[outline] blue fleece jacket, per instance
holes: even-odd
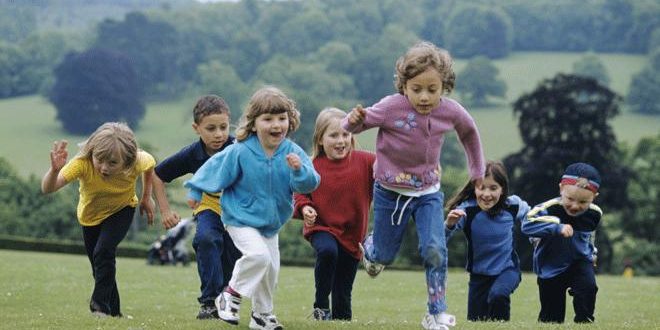
[[[567,214],[561,203],[561,198],[557,197],[536,206],[530,211],[522,225],[522,232],[526,235],[537,239],[533,240],[535,245],[533,260],[533,267],[536,274],[543,279],[552,278],[566,271],[573,263],[583,261],[593,262],[594,248],[592,236],[598,225],[602,215],[602,211],[597,205],[593,204],[581,215],[574,217]],[[572,237],[566,238],[560,235],[562,227],[566,224],[570,224],[573,228],[574,233]]]
[[[255,134],[244,140],[229,146],[221,152],[216,154],[201,166],[192,178],[183,184],[190,189],[188,197],[199,202],[202,192],[211,193],[223,192],[220,203],[223,211],[223,221],[226,225],[241,227],[248,226],[258,229],[263,236],[270,237],[276,235],[282,226],[291,218],[293,210],[293,192],[307,194],[316,189],[320,182],[320,176],[314,169],[310,159],[301,148],[289,139],[285,139],[278,147],[274,154],[270,157],[265,154]],[[299,170],[293,170],[287,165],[286,156],[290,153],[295,153],[300,157],[302,165]]]
[[[519,268],[519,259],[515,249],[515,241],[513,237],[515,222],[521,223],[530,209],[527,203],[514,194],[506,198],[505,207],[496,214],[492,215],[480,208],[475,199],[466,200],[457,207],[465,211],[467,215],[460,218],[453,228],[446,228],[447,238],[458,229],[463,229],[468,245],[466,268],[469,273],[492,276],[498,275],[508,268]]]

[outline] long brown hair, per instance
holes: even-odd
[[[506,169],[502,163],[498,161],[488,161],[486,165],[485,173],[484,177],[490,177],[502,187],[502,193],[498,201],[487,213],[493,214],[497,213],[505,207],[505,202],[507,198],[509,182]],[[475,191],[475,187],[473,181],[469,180],[460,191],[453,196],[447,203],[446,210],[449,211],[454,209],[465,200],[476,198]]]
[[[237,141],[242,141],[246,139],[250,136],[255,125],[255,121],[257,117],[263,114],[274,114],[287,113],[289,120],[289,128],[286,136],[297,130],[300,124],[300,114],[296,107],[296,103],[288,97],[278,88],[271,86],[266,86],[256,91],[252,96],[240,120],[239,125],[236,131],[236,137]]]

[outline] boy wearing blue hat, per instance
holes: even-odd
[[[560,196],[535,206],[527,215],[527,219],[522,221],[522,232],[530,237],[534,244],[533,267],[536,274],[541,308],[538,318],[539,322],[564,323],[567,289],[573,296],[573,305],[575,313],[574,323],[588,323],[594,321],[595,300],[598,289],[596,284],[594,267],[596,251],[593,242],[594,233],[601,219],[602,211],[593,201],[597,195],[601,181],[599,173],[593,166],[583,163],[575,163],[567,167],[559,184]]]

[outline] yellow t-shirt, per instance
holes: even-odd
[[[109,179],[104,179],[94,169],[91,159],[74,158],[62,168],[61,173],[68,183],[77,178],[80,182],[79,193],[79,202],[77,208],[77,215],[79,223],[84,226],[94,226],[99,224],[111,215],[127,206],[137,207],[138,199],[135,192],[137,179],[142,173],[151,169],[155,166],[155,159],[149,153],[139,150],[134,168],[126,173],[119,174]]]
[[[210,210],[219,215],[221,215],[220,200],[220,193],[215,194],[203,193],[202,198],[198,207],[193,211],[193,216],[205,210]]]

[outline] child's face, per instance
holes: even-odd
[[[105,179],[107,179],[120,172],[123,170],[124,164],[122,157],[117,154],[113,154],[109,156],[101,157],[100,158],[98,154],[92,153],[92,161],[94,169]]]
[[[561,204],[569,216],[577,216],[585,212],[593,201],[597,194],[594,193],[590,190],[573,185],[566,184],[560,184]]]
[[[439,105],[442,96],[443,86],[441,76],[439,72],[435,68],[429,67],[428,69],[406,82],[403,90],[405,95],[418,113],[426,115]]]
[[[230,122],[229,115],[225,113],[218,113],[212,114],[203,117],[199,123],[193,123],[192,126],[195,131],[200,137],[204,143],[207,154],[212,155],[216,153],[228,139]]]
[[[341,127],[339,119],[333,119],[331,124],[327,128],[321,138],[320,144],[327,157],[332,160],[337,160],[345,158],[351,150],[351,142],[352,134]]]
[[[289,125],[289,119],[288,115],[285,111],[284,113],[274,114],[266,113],[262,114],[255,118],[254,126],[252,129],[256,134],[262,146],[266,152],[272,154],[286,137]]]
[[[489,210],[497,204],[500,199],[502,195],[502,186],[497,182],[490,176],[486,176],[482,181],[482,185],[475,185],[475,194],[478,205],[481,209],[485,211]]]

